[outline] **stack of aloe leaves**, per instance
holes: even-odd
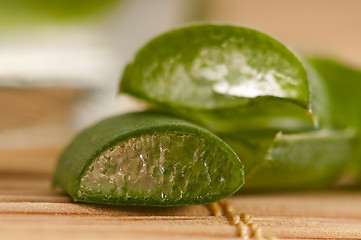
[[[205,203],[219,200],[234,193],[244,184],[242,190],[253,191],[309,190],[330,188],[340,183],[345,176],[357,177],[358,173],[355,168],[361,169],[361,145],[360,141],[361,111],[358,106],[361,87],[361,71],[324,58],[308,57],[302,59],[277,40],[259,31],[239,26],[200,24],[176,29],[156,37],[141,48],[125,69],[120,83],[119,92],[130,95],[148,103],[151,112],[133,113],[105,120],[83,131],[69,145],[60,158],[54,180],[77,201],[94,202],[109,204],[133,204],[166,206]],[[133,155],[128,159],[136,159],[141,162],[125,173],[112,168],[124,169],[112,154],[120,154],[117,148],[123,148],[122,154]],[[160,166],[159,160],[154,163],[150,146],[155,146],[157,153],[153,156],[169,161],[169,165]],[[152,171],[151,178],[133,176],[132,181],[130,174]],[[155,145],[152,137],[161,138],[167,135],[167,140],[159,140]],[[166,141],[167,158],[162,155]],[[124,150],[127,146],[134,150],[131,154]],[[155,174],[158,181],[151,182]],[[154,187],[161,177],[161,183]],[[117,176],[110,178],[109,173]],[[75,164],[77,158],[83,158]],[[203,170],[209,173],[201,175]]]

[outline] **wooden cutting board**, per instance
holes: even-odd
[[[125,206],[121,207],[74,203],[66,194],[51,190],[51,173],[17,172],[0,172],[0,239],[130,239],[240,239],[240,233],[227,216],[213,216],[209,206],[203,205],[183,207],[162,208],[150,207],[131,207]],[[359,192],[339,192],[301,193],[262,195],[237,195],[227,199],[228,203],[234,207],[234,212],[249,214],[252,218],[253,226],[258,225],[258,233],[253,238],[258,239],[274,237],[278,239],[361,239],[361,191]],[[247,236],[252,237],[252,232],[250,228]]]

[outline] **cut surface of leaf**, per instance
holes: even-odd
[[[243,167],[238,157],[224,142],[208,131],[187,122],[173,118],[151,113],[133,113],[118,116],[104,120],[80,133],[66,149],[60,157],[54,180],[55,184],[59,185],[77,201],[108,204],[170,206],[207,203],[219,200],[232,194],[240,188],[243,183]]]
[[[355,135],[355,131],[349,129],[340,131],[323,129],[318,131],[290,134],[277,134],[272,144],[271,144],[264,157],[246,176],[246,182],[245,191],[264,191],[287,190],[307,190],[324,188],[332,185],[338,178],[348,165],[350,163]]]
[[[135,57],[133,62],[126,67],[120,85],[120,91],[142,99],[172,111],[188,114],[189,118],[199,123],[210,115],[214,116],[214,123],[208,125],[217,125],[221,116],[217,112],[238,110],[242,108],[246,111],[239,110],[235,118],[246,119],[253,116],[246,109],[251,109],[260,102],[266,102],[272,98],[281,100],[305,111],[296,110],[294,116],[277,100],[271,101],[267,108],[271,107],[280,117],[305,118],[309,100],[307,75],[303,66],[293,53],[282,44],[266,34],[247,28],[235,26],[205,24],[185,27],[168,32],[152,40],[139,50]]]

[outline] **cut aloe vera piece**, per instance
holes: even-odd
[[[214,131],[221,132],[231,132],[245,128],[268,128],[283,129],[285,120],[297,130],[308,129],[312,123],[306,112],[309,100],[307,75],[303,65],[294,54],[282,44],[266,34],[247,28],[235,26],[205,24],[185,27],[168,32],[152,40],[139,50],[132,63],[127,66],[121,79],[120,92],[126,93],[142,99],[201,124]],[[223,121],[227,114],[232,116],[232,120],[227,116],[228,124]]]
[[[341,174],[346,168],[351,158],[355,132],[351,129],[339,131],[333,130],[323,129],[318,131],[290,134],[277,134],[273,142],[267,150],[262,161],[258,161],[257,165],[246,174],[246,182],[245,191],[263,191],[286,190],[306,190],[318,189],[330,186],[339,178]]]
[[[142,205],[169,206],[195,204],[201,204],[216,201],[231,195],[239,189],[243,183],[243,167],[239,159],[230,147],[209,131],[179,119],[152,113],[131,113],[106,119],[83,131],[75,137],[62,154],[59,160],[54,179],[55,185],[59,185],[76,201],[95,203],[122,205]]]

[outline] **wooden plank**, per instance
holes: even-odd
[[[0,239],[67,239],[165,239],[238,239],[239,231],[226,216],[212,216],[209,208],[204,205],[166,208],[125,206],[108,206],[93,204],[75,203],[66,195],[60,191],[51,190],[51,173],[40,173],[20,172],[10,173],[0,172]],[[264,237],[275,236],[280,239],[361,239],[361,192],[328,192],[314,193],[296,193],[264,195],[236,195],[227,200],[234,208],[234,212],[241,213],[245,212],[253,217],[253,224],[257,224],[262,231]]]

